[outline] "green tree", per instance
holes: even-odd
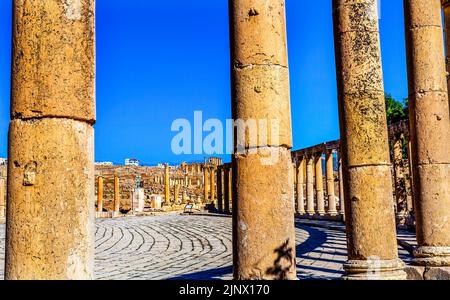
[[[387,117],[388,125],[390,125],[398,122],[402,120],[408,119],[408,114],[407,99],[404,99],[404,103],[402,103],[394,99],[391,94],[386,94],[385,96],[385,100]]]

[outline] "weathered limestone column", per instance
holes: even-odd
[[[303,156],[298,158],[299,159],[296,170],[297,170],[297,213],[301,215],[305,214],[304,199],[304,193],[303,189],[304,183],[303,172],[305,160]]]
[[[174,204],[177,205],[179,204],[179,196],[180,184],[178,183],[177,182],[174,186]]]
[[[233,206],[233,167],[232,169],[231,164],[230,162],[229,174],[228,172],[229,177],[229,181],[228,190],[229,188],[228,197],[229,195],[228,203],[229,207],[228,208],[228,212],[232,211],[233,207],[232,204]]]
[[[445,63],[446,61],[447,81],[447,89],[450,93],[450,0],[442,0],[443,13],[444,17],[444,23],[445,27],[444,31],[445,35],[445,50],[446,56]],[[449,108],[450,110],[450,106],[449,104]]]
[[[231,172],[229,167],[225,167],[224,170],[224,209],[225,213],[230,213],[230,208],[231,194],[230,190],[232,182],[230,179]]]
[[[339,214],[343,216],[345,220],[345,207],[344,185],[342,167],[342,161],[343,160],[339,159],[339,207],[340,205]]]
[[[204,203],[208,203],[207,202],[209,198],[209,177],[210,177],[208,172],[209,170],[209,168],[205,165],[204,169],[203,170],[204,179],[203,177],[204,196]]]
[[[266,143],[261,137],[255,141],[245,136],[244,153],[234,153],[233,158],[233,204],[234,224],[233,229],[234,237],[234,279],[296,279],[294,221],[293,184],[290,149],[292,145],[291,129],[289,85],[285,23],[285,1],[281,0],[256,1],[252,0],[229,0],[230,14],[232,55],[233,119],[267,121],[269,129],[276,120],[279,130],[268,131]]]
[[[217,170],[217,208],[220,213],[223,212],[223,171],[222,167],[218,167]]]
[[[313,170],[313,157],[311,156],[307,156],[306,159],[306,182],[307,204],[306,211],[310,216],[315,215],[314,195],[314,191]]]
[[[317,213],[321,216],[325,215],[325,205],[324,200],[323,183],[322,162],[322,158],[321,154],[315,157],[315,185],[316,189],[317,209]]]
[[[414,193],[416,214],[416,226],[418,247],[415,252],[415,263],[427,266],[450,266],[450,154],[448,145],[450,144],[450,127],[449,106],[444,57],[443,46],[441,8],[439,0],[405,0],[405,16],[408,66],[410,122],[414,184]]]
[[[398,259],[396,235],[395,215],[394,213],[386,114],[385,108],[378,23],[377,0],[333,0],[333,9],[339,104],[343,174],[346,202],[346,216],[348,255],[349,260],[345,263],[346,279],[406,279],[406,274],[403,270],[403,263]]]
[[[215,187],[215,167],[211,167],[210,170],[210,191],[211,203],[215,203],[216,198]]]
[[[97,212],[101,213],[102,211],[103,213],[103,177],[99,176],[98,178],[97,199]]]
[[[6,196],[5,181],[3,178],[0,178],[0,219],[4,219],[5,217],[6,208],[5,197]]]
[[[336,207],[335,193],[334,182],[333,158],[333,152],[334,151],[330,150],[326,152],[326,173],[327,185],[328,207],[328,214],[332,216],[336,216],[338,213]]]
[[[169,164],[166,163],[164,166],[164,176],[165,194],[165,206],[170,206],[171,201],[170,200],[170,181],[169,168]]]
[[[116,174],[114,177],[114,212],[113,210],[114,215],[117,215],[120,211],[120,203],[121,199],[120,190],[120,181],[118,176]]]
[[[404,180],[404,176],[402,172],[403,165],[403,161],[402,144],[403,140],[402,136],[396,136],[393,142],[393,154],[394,176],[394,181],[395,191],[394,189],[396,199],[397,215],[397,220],[400,222],[404,222],[404,218],[406,217],[407,213],[406,200],[405,198],[406,194]]]
[[[9,130],[8,185],[8,206],[7,211],[5,279],[91,279],[93,275],[94,220],[95,214],[94,140],[95,102],[94,0],[74,1],[48,0],[44,1],[13,1],[13,37],[11,99],[11,118]]]

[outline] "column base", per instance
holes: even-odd
[[[328,211],[328,215],[333,216],[331,217],[337,216],[340,214],[336,211]]]
[[[414,256],[413,263],[416,265],[434,267],[439,267],[450,266],[450,247],[426,246],[418,246],[414,251]]]
[[[404,270],[404,263],[400,259],[388,260],[383,260],[372,259],[368,260],[350,260],[345,263],[343,267],[346,273],[341,279],[348,280],[406,280],[407,276],[406,272]]]

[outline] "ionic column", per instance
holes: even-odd
[[[225,167],[224,170],[224,209],[225,213],[230,213],[230,202],[231,194],[230,192],[231,184],[230,173],[231,175],[230,169],[229,167]]]
[[[394,176],[394,182],[397,212],[397,218],[399,222],[404,222],[404,218],[406,217],[407,213],[405,194],[404,176],[402,171],[403,163],[402,143],[403,141],[402,136],[396,136],[393,142],[393,154]]]
[[[220,213],[223,212],[223,171],[222,167],[218,167],[217,170],[217,208]]]
[[[394,212],[387,128],[378,23],[377,0],[333,0],[333,8],[338,89],[341,137],[341,142],[345,195],[349,201],[346,207],[346,216],[348,255],[348,260],[344,265],[346,279],[404,279],[403,263],[398,259],[397,249],[395,216]]]
[[[297,213],[301,215],[305,214],[304,199],[304,194],[303,187],[304,183],[303,172],[305,160],[303,156],[298,158],[299,159],[296,170],[297,172]]]
[[[321,216],[325,214],[325,206],[324,199],[323,184],[322,163],[322,156],[320,155],[315,157],[315,177],[316,189],[317,209],[317,213]]]
[[[0,178],[0,219],[4,219],[5,217],[5,212],[6,208],[5,203],[5,195],[6,197],[5,188],[5,180],[2,178]]]
[[[165,206],[170,206],[171,201],[170,200],[170,181],[169,168],[169,164],[166,163],[164,166],[164,176],[165,194]]]
[[[285,20],[285,4],[283,0],[256,1],[252,0],[229,0],[230,12],[232,58],[233,119],[267,121],[268,126],[273,125],[273,119],[280,131],[272,130],[268,141],[263,141],[262,136],[254,142],[247,136],[243,145],[244,151],[233,154],[233,192],[236,197],[233,201],[234,221],[234,279],[296,279],[293,189],[293,180],[291,172],[291,155],[290,150],[292,146],[289,89],[289,77],[287,59]]]
[[[120,181],[118,176],[116,175],[115,174],[114,181],[114,214],[118,214],[120,210],[120,202],[121,198],[120,193]]]
[[[216,198],[215,191],[215,167],[211,167],[210,172],[210,189],[211,203],[215,203]]]
[[[445,29],[444,27],[445,39],[445,49],[446,57],[445,61],[446,63],[446,67],[447,75],[446,73],[447,83],[447,89],[450,93],[450,0],[441,0],[443,9],[444,21]],[[450,110],[450,105],[449,108]]]
[[[410,123],[414,185],[414,196],[416,215],[416,227],[418,247],[415,252],[415,264],[430,266],[450,266],[450,163],[449,147],[450,141],[450,127],[449,106],[443,46],[441,8],[439,0],[405,0],[405,16],[408,66]]]
[[[209,177],[210,177],[208,172],[209,170],[209,168],[205,166],[203,170],[203,178],[204,196],[204,201],[206,204],[209,198]]]
[[[95,92],[94,0],[75,1],[49,0],[45,1],[13,1],[13,34],[11,100],[11,119],[9,128],[8,187],[8,209],[7,213],[5,279],[91,279],[93,275],[93,256],[95,207],[92,202],[95,197],[94,154]]]
[[[103,213],[103,177],[99,176],[98,179],[97,184],[98,182],[97,195],[97,212],[101,213],[102,211]]]
[[[338,213],[336,209],[335,191],[334,186],[333,153],[332,149],[326,152],[326,174],[327,186],[328,208],[328,214],[332,216],[336,216]]]
[[[343,179],[342,162],[341,157],[339,160],[339,214],[345,217],[345,206],[344,183]]]
[[[314,190],[313,169],[313,157],[311,156],[307,156],[306,159],[306,185],[307,203],[306,212],[310,215],[315,215],[314,194]]]

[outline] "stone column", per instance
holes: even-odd
[[[230,213],[230,208],[231,194],[230,190],[231,186],[231,181],[230,177],[231,173],[229,167],[225,167],[224,170],[224,209],[225,213]]]
[[[442,0],[442,1],[444,20],[445,30],[444,28],[445,38],[445,49],[446,57],[445,61],[446,63],[446,67],[447,75],[446,73],[447,83],[447,89],[450,93],[450,0]],[[449,108],[450,110],[450,105]]]
[[[322,162],[322,158],[321,154],[315,157],[315,179],[316,189],[317,209],[317,213],[322,217],[325,213],[325,205],[324,200],[323,183]]]
[[[418,247],[415,252],[415,263],[427,266],[450,266],[450,163],[449,147],[450,143],[450,129],[449,106],[445,67],[442,28],[441,8],[439,0],[405,0],[405,16],[408,66],[410,123],[414,182],[414,195],[416,214],[416,227]]]
[[[303,156],[298,158],[298,162],[296,170],[297,170],[297,213],[301,215],[305,214],[304,199],[304,189],[303,191],[304,181],[303,172],[305,160]]]
[[[327,185],[328,207],[328,214],[332,216],[336,216],[338,213],[336,209],[335,191],[334,184],[334,173],[333,156],[333,152],[334,151],[330,150],[326,152],[326,173]]]
[[[339,202],[340,209],[339,207],[339,214],[343,216],[345,220],[345,204],[344,185],[343,175],[342,166],[342,161],[343,160],[339,159]]]
[[[204,203],[208,203],[207,202],[209,198],[209,177],[210,177],[208,172],[209,170],[209,168],[205,166],[203,170],[203,176],[204,198]]]
[[[5,180],[2,178],[0,178],[0,220],[4,219],[5,217],[6,206],[5,199],[6,194],[5,190]]]
[[[312,156],[308,156],[307,158],[306,156],[306,182],[307,204],[306,211],[310,216],[315,215],[314,195],[314,191],[313,170],[313,158]]]
[[[93,256],[95,207],[92,202],[95,197],[94,154],[95,88],[94,0],[85,0],[76,4],[72,1],[50,0],[46,1],[13,1],[13,34],[11,100],[11,118],[9,130],[8,185],[8,207],[7,211],[5,279],[91,279],[93,275]]]
[[[408,181],[410,194],[407,203],[408,208],[408,212],[410,212],[410,216],[414,216],[414,184],[412,166],[412,152],[411,139],[409,135],[408,137],[407,149],[408,155],[408,165],[409,179]]]
[[[169,168],[169,164],[166,163],[164,166],[164,176],[165,194],[165,206],[170,206],[171,203],[170,198],[170,181]]]
[[[403,161],[402,144],[403,140],[402,136],[395,136],[393,143],[393,155],[394,177],[394,181],[395,193],[397,212],[397,220],[403,224],[405,218],[407,214],[406,200],[405,198],[406,194],[404,180],[404,176],[402,171],[403,165]]]
[[[339,105],[343,170],[346,202],[346,216],[348,255],[348,260],[344,265],[347,279],[405,279],[406,275],[403,269],[403,263],[398,259],[395,221],[389,151],[382,71],[378,21],[377,0],[333,0],[333,9]]]
[[[210,191],[211,203],[215,203],[216,198],[215,187],[215,167],[211,167],[210,170]]]
[[[223,171],[222,167],[218,167],[217,170],[217,208],[220,213],[224,212],[223,211]]]
[[[97,200],[97,212],[101,213],[102,211],[103,213],[103,177],[99,176],[98,179]]]
[[[117,215],[120,211],[120,203],[121,199],[120,190],[120,181],[118,176],[116,175],[115,174],[114,181],[114,215]]]
[[[256,1],[252,0],[229,1],[230,15],[232,81],[233,119],[267,121],[271,125],[272,120],[276,120],[279,131],[273,129],[268,140],[263,140],[270,135],[264,134],[254,141],[248,136],[236,137],[246,141],[241,146],[246,150],[233,154],[233,202],[234,224],[233,228],[234,238],[234,279],[296,279],[293,189],[293,180],[291,172],[291,155],[290,150],[292,146],[289,87],[285,23],[285,0]],[[253,133],[258,134],[253,127]]]
[[[174,204],[177,205],[179,204],[179,197],[178,199],[179,195],[180,185],[181,184],[177,183],[174,186]]]

